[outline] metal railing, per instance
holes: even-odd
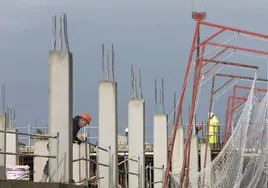
[[[38,138],[53,139],[57,139],[57,155],[55,156],[46,155],[42,155],[30,154],[17,152],[17,153],[8,152],[4,151],[0,151],[0,155],[5,155],[6,158],[6,155],[26,156],[36,158],[36,157],[43,158],[49,158],[56,159],[58,165],[59,158],[59,154],[58,156],[59,150],[59,134],[57,131],[56,136],[43,135],[37,134],[32,134],[17,132],[2,130],[0,130],[0,133],[4,133],[4,135],[9,134],[21,135],[28,136],[31,138],[40,137]],[[56,172],[57,179],[58,181],[58,168]],[[4,142],[6,146],[6,136],[4,136],[5,138]]]
[[[74,162],[81,161],[85,161],[85,177],[86,175],[84,182],[85,180],[85,186],[89,186],[89,181],[92,180],[91,174],[90,163],[92,163],[96,165],[96,169],[95,176],[93,181],[97,183],[98,187],[100,187],[100,181],[98,181],[102,178],[106,178],[104,177],[99,177],[99,166],[103,166],[108,168],[109,170],[109,178],[108,176],[109,182],[109,188],[112,187],[110,178],[112,177],[111,172],[112,174],[111,163],[111,146],[107,149],[104,148],[91,143],[85,138],[86,139],[82,142],[85,143],[85,155],[81,158],[79,158],[72,161]],[[101,150],[108,153],[109,159],[109,160],[108,164],[104,164],[99,162],[99,150]],[[96,160],[91,159],[91,152],[94,150],[96,153]],[[93,147],[94,149],[92,150],[91,148]],[[80,144],[79,148],[81,146]],[[89,150],[88,148],[89,145]],[[83,182],[78,182],[81,183]]]
[[[163,164],[161,168],[159,167],[155,167],[151,165],[153,164],[149,163],[146,167],[145,169],[146,171],[145,181],[146,183],[146,188],[152,188],[153,186],[153,185],[161,183],[163,183],[164,174],[165,170],[164,172],[164,166]],[[154,175],[154,171],[162,171],[162,179],[157,181],[155,180],[153,180]]]

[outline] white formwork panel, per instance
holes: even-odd
[[[59,147],[57,139],[49,139],[49,156],[58,156],[58,160],[54,159],[49,159],[49,175],[50,181],[67,183],[73,180],[73,150],[72,145],[73,135],[73,64],[72,53],[67,51],[50,51],[49,54],[49,128],[49,135],[54,136],[59,132]]]
[[[141,99],[131,99],[128,104],[128,128],[129,134],[128,132],[129,142],[129,158],[136,160],[140,159],[139,165],[136,161],[129,160],[129,172],[137,174],[139,174],[139,178],[138,176],[129,174],[129,188],[135,188],[139,187],[144,188],[145,184],[144,168],[145,166],[145,156],[144,152],[145,148],[145,101]]]
[[[35,182],[40,182],[42,178],[44,167],[48,159],[48,158],[39,157],[35,157],[33,160],[34,171],[34,175],[33,180]],[[49,154],[48,150],[47,149],[48,140],[36,140],[33,145],[34,147],[34,155],[41,155],[48,156]]]
[[[6,168],[5,170],[6,164],[6,155],[2,154],[0,154],[0,179],[5,179],[6,177],[6,172],[5,174]],[[0,133],[0,152],[6,152],[6,134],[4,133]],[[5,115],[5,114],[0,113],[0,129],[1,131],[5,131],[6,130]]]
[[[197,181],[196,175],[199,170],[199,154],[198,139],[198,135],[192,135],[191,139],[190,150],[190,163],[189,168],[190,182],[193,187],[197,186]]]
[[[181,171],[182,166],[183,162],[184,144],[184,127],[181,125],[179,125],[177,129],[177,131],[174,146],[172,157],[172,173],[175,174],[179,174]]]
[[[73,161],[74,159],[73,166],[73,178],[75,182],[77,182],[78,185],[82,183],[84,183],[84,181],[86,178],[86,174],[87,174],[89,179],[90,173],[90,162],[87,163],[88,164],[88,168],[86,168],[86,162],[84,159],[86,159],[86,148],[84,147],[87,147],[87,155],[89,160],[89,152],[90,148],[89,144],[85,143],[81,143],[80,145],[76,144],[73,144]],[[85,171],[88,170],[88,173]],[[81,160],[78,160],[79,159]]]
[[[7,133],[6,136],[6,152],[13,153],[18,153],[18,135],[16,134]],[[16,166],[17,165],[17,161],[18,157],[17,155],[7,155],[6,160],[6,165],[12,166]],[[17,131],[17,129],[13,128],[7,128],[7,131],[16,133]]]
[[[100,188],[105,188],[109,187],[109,182],[111,187],[118,187],[118,137],[117,139],[118,131],[117,98],[117,83],[113,81],[104,81],[99,83],[99,142],[99,146],[106,149],[111,148],[110,152],[106,152],[99,149],[99,162],[110,166],[108,168],[104,166],[99,165]]]
[[[205,169],[204,168],[205,159],[206,157],[206,167],[208,167],[210,165],[211,161],[211,147],[209,141],[207,144],[207,151],[206,149],[206,141],[204,140],[203,139],[200,145],[200,154],[201,170]],[[208,173],[205,173],[205,180],[204,180],[207,186],[208,185],[210,188],[211,184],[210,186],[211,180],[211,174],[208,170]],[[207,152],[207,154],[205,157],[205,153]]]
[[[167,163],[168,157],[168,138],[167,119],[167,115],[165,114],[155,114],[153,118],[154,130],[154,138],[153,136],[154,144],[154,168],[155,166],[154,173],[154,182],[159,182],[163,181],[163,173]],[[162,188],[163,184],[162,183],[158,183],[154,185],[154,188]]]

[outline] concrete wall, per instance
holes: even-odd
[[[7,132],[6,137],[6,152],[15,153],[19,152],[18,151],[18,135],[16,134],[8,134]],[[6,160],[6,165],[15,166],[16,166],[18,157],[15,155],[7,155]],[[7,131],[12,132],[17,132],[17,130],[13,128],[7,128]]]
[[[101,150],[99,152],[99,162],[103,164],[111,164],[110,169],[104,166],[99,166],[99,176],[104,178],[100,180],[100,188],[107,188],[110,182],[111,187],[117,187],[118,185],[118,139],[117,137],[118,133],[117,97],[117,82],[105,82],[100,82],[99,85],[99,142],[99,146],[108,149],[109,146],[111,146],[111,156],[108,155],[110,154]]]
[[[140,166],[138,166],[137,162],[131,161],[129,161],[129,172],[138,174],[139,172],[140,174],[140,180],[137,176],[129,174],[129,188],[136,188],[140,186],[138,183],[141,182],[141,188],[145,186],[144,170],[143,170],[145,166],[145,157],[144,153],[145,145],[145,100],[133,99],[129,101],[128,106],[128,119],[129,141],[129,157],[137,161],[139,156],[140,158]]]
[[[183,156],[184,148],[183,150],[184,144],[184,127],[182,126],[178,126],[178,127],[175,140],[173,152],[172,159],[172,173],[177,174],[179,174],[181,171],[183,160]]]
[[[5,179],[6,176],[5,173],[6,159],[6,155],[0,154],[0,179]],[[0,152],[4,152],[6,151],[6,147],[5,143],[6,139],[6,134],[2,133],[0,133]],[[0,113],[0,129],[1,131],[5,131],[5,115]]]
[[[164,170],[166,166],[168,157],[168,138],[167,119],[167,115],[165,114],[155,114],[153,119],[154,121],[154,167],[158,168],[162,168],[162,166],[164,166],[163,170],[157,169],[154,170],[154,182],[158,182],[163,181],[163,176]],[[163,184],[162,183],[158,183],[154,185],[154,188],[162,188],[163,186]]]
[[[56,135],[59,131],[59,153],[57,154],[57,139],[50,139],[50,148],[49,152],[50,156],[59,156],[58,162],[54,159],[50,159],[49,162],[50,167],[49,174],[52,181],[57,182],[68,182],[73,179],[72,177],[73,165],[72,161],[73,156],[72,154],[73,146],[72,148],[73,116],[73,64],[72,53],[65,51],[50,51],[49,54],[49,135]],[[58,180],[57,175],[56,171],[58,165]]]

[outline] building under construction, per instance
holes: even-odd
[[[136,71],[131,65],[131,93],[128,104],[128,122],[126,134],[122,136],[118,135],[117,93],[118,85],[114,74],[115,54],[112,44],[111,53],[105,56],[105,46],[102,44],[102,73],[98,88],[99,97],[98,102],[98,143],[93,143],[85,130],[80,136],[83,141],[79,146],[72,141],[73,114],[73,56],[68,42],[67,17],[65,13],[53,17],[53,42],[52,49],[49,53],[49,117],[47,132],[39,130],[34,132],[22,133],[17,130],[13,108],[3,106],[4,112],[0,117],[0,185],[6,187],[16,187],[18,182],[22,185],[51,187],[55,183],[66,184],[61,186],[72,187],[79,186],[107,188],[124,187],[134,188],[200,187],[267,187],[266,169],[268,160],[267,149],[267,125],[268,105],[267,88],[258,88],[255,83],[260,82],[266,83],[267,79],[258,77],[258,66],[236,62],[230,62],[226,60],[240,51],[261,55],[267,59],[268,51],[264,51],[242,47],[230,44],[231,40],[238,35],[243,35],[267,39],[268,35],[220,25],[204,21],[205,13],[193,12],[193,17],[196,23],[193,39],[185,73],[184,81],[178,101],[174,102],[174,112],[169,116],[175,116],[174,121],[170,127],[170,120],[164,110],[164,83],[162,78],[160,93],[155,80],[155,103],[156,109],[153,118],[153,143],[145,143],[145,102],[142,91],[141,68]],[[213,110],[215,99],[221,96],[228,89],[233,89],[232,95],[228,97],[226,109],[226,120],[224,125],[210,125],[210,115],[207,122],[196,123],[195,119],[201,87],[207,80],[211,80],[209,115]],[[188,88],[192,92],[189,113],[189,125],[184,125],[181,119],[185,93]],[[214,71],[219,66],[227,66],[252,70],[254,74],[247,76]],[[224,42],[211,42],[217,37],[227,31],[235,33],[234,37]],[[205,38],[201,38],[201,26],[217,29],[218,31]],[[42,182],[43,169],[48,159],[49,163],[49,177],[46,183]],[[26,136],[33,141],[27,146],[19,145],[18,135]],[[228,80],[218,87],[215,80],[220,77]],[[240,97],[237,92],[240,88],[247,91],[246,95]],[[250,86],[241,85],[237,82],[247,80],[251,82]],[[211,135],[211,128],[217,126],[217,130]],[[168,128],[172,128],[172,134],[169,139]],[[193,83],[189,84],[190,76],[193,76]],[[257,93],[263,93],[264,97],[258,97]],[[216,142],[208,140],[212,135]],[[191,69],[195,70],[193,75],[189,74]],[[10,178],[11,174],[15,174],[16,170],[16,177]],[[30,185],[28,181],[36,182]],[[6,181],[12,179],[16,182]],[[206,70],[202,70],[210,65]]]

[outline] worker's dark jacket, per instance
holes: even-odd
[[[79,139],[77,137],[77,133],[79,132],[80,128],[78,124],[80,117],[81,116],[77,116],[73,118],[73,141],[78,141]]]
[[[78,124],[80,117],[81,116],[77,116],[73,118],[73,142],[75,141],[79,141],[79,139],[77,137],[77,133],[79,132],[80,128]],[[43,171],[47,176],[48,174],[48,166],[49,162],[47,161]],[[47,148],[49,148],[49,145],[47,145]]]

